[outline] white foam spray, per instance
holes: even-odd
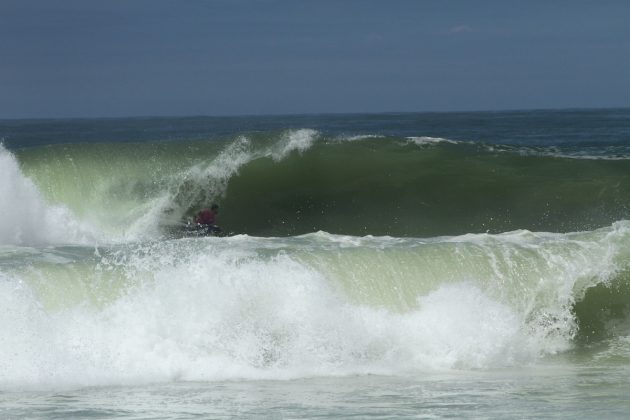
[[[415,144],[419,146],[426,146],[440,144],[440,143],[457,144],[463,143],[464,142],[443,138],[438,137],[420,136],[414,136],[410,137],[406,137],[408,141]]]
[[[112,287],[98,274],[119,272],[128,287],[95,305],[88,301],[49,308],[42,298],[63,279],[54,276],[55,270],[42,268],[45,288],[32,280],[33,270],[4,275],[0,282],[0,326],[14,333],[0,342],[0,387],[37,388],[158,382],[178,380],[276,379],[363,374],[405,375],[431,370],[456,369],[489,369],[529,364],[542,357],[571,347],[572,324],[550,324],[531,317],[532,308],[516,304],[500,288],[520,287],[517,279],[512,287],[483,267],[467,279],[451,280],[449,271],[440,274],[435,285],[417,296],[416,306],[400,311],[359,303],[337,286],[340,279],[297,257],[312,248],[324,250],[322,234],[311,237],[276,239],[246,237],[191,239],[127,246],[97,253],[100,259],[93,270],[68,270],[61,273],[86,272],[85,287],[92,294]],[[525,288],[522,300],[540,299],[539,304],[566,312],[567,296],[581,268],[592,265],[590,259],[577,259],[575,271],[566,271],[562,281],[546,278],[550,292],[540,297],[540,290]],[[350,244],[342,237],[343,246],[363,250],[370,241],[384,251],[394,239],[367,238]],[[559,255],[549,260],[548,277],[556,276],[567,257]],[[461,238],[480,261],[470,260],[471,267],[485,259],[472,239]],[[449,241],[446,237],[436,247],[426,242],[430,254]],[[391,288],[392,282],[384,278],[378,284]],[[394,262],[400,258],[400,251],[393,250]],[[335,254],[334,243],[329,243],[330,252]],[[505,244],[519,239],[512,235]],[[57,264],[48,258],[46,264]]]
[[[296,151],[302,153],[309,149],[315,142],[319,133],[315,130],[309,129],[300,129],[298,130],[293,130],[286,132],[278,143],[270,152],[271,155],[275,161],[280,161],[287,157],[291,152]]]
[[[0,145],[0,244],[9,245],[29,245],[51,243],[84,243],[93,241],[97,233],[85,225],[77,221],[68,209],[60,205],[51,205],[45,202],[34,183],[23,174],[17,161],[14,156]]]

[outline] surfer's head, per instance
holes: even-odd
[[[211,206],[211,210],[216,211],[214,212],[218,212],[219,207],[218,204],[214,203],[216,204],[212,204]]]

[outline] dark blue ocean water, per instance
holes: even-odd
[[[113,119],[19,120],[0,120],[0,138],[9,149],[50,144],[96,142],[146,142],[220,138],[237,134],[305,128],[315,129],[331,136],[348,135],[382,135],[395,137],[424,136],[497,144],[537,146],[561,145],[569,147],[610,146],[627,145],[630,141],[630,107],[625,109],[504,111],[500,112],[354,114],[275,116],[207,117],[153,117]]]

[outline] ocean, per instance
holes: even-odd
[[[0,120],[0,418],[60,419],[321,418],[623,418],[630,407],[630,109],[218,117],[26,120]],[[184,226],[202,208],[217,202],[223,236],[191,236]]]

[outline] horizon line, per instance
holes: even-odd
[[[156,114],[117,116],[63,116],[41,117],[10,117],[8,118],[0,117],[0,121],[39,121],[62,120],[105,120],[128,119],[152,119],[165,118],[169,119],[184,118],[254,118],[287,117],[302,117],[358,115],[391,115],[414,114],[436,114],[489,113],[534,112],[590,111],[601,110],[617,110],[630,109],[630,105],[623,106],[585,107],[556,107],[522,108],[489,109],[469,110],[431,111],[427,110],[421,111],[369,111],[363,112],[359,111],[337,112],[315,112],[293,113],[262,113],[226,114],[222,115],[212,114]]]

